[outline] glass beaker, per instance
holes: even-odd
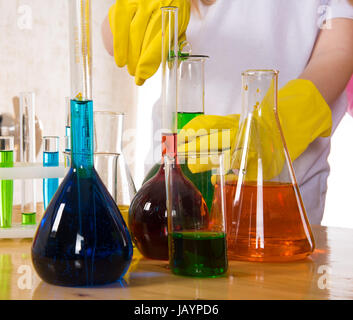
[[[94,114],[94,127],[95,143],[94,162],[96,170],[115,201],[127,225],[128,222],[128,213],[131,202],[136,193],[136,189],[128,166],[125,159],[122,146],[123,136],[123,130],[124,114],[106,111],[96,111]]]
[[[55,167],[59,166],[59,136],[44,136],[43,139],[43,167]],[[43,194],[44,209],[45,211],[48,205],[58,188],[59,184],[59,178],[47,178],[43,180]]]
[[[248,70],[242,74],[242,114],[239,128],[232,156],[230,170],[226,177],[225,191],[227,223],[228,257],[232,260],[265,261],[290,261],[304,258],[314,251],[314,240],[303,204],[277,113],[277,90],[278,72],[273,70]],[[218,202],[220,198],[219,187],[216,183],[214,207],[221,206]]]
[[[13,180],[0,180],[0,228],[7,228],[11,227],[12,223],[13,196]],[[14,136],[0,136],[0,167],[6,168],[9,167],[13,167]]]
[[[170,268],[174,274],[198,277],[214,277],[222,275],[226,272],[228,267],[226,237],[225,214],[224,205],[221,205],[214,210],[208,210],[201,196],[202,201],[198,202],[191,198],[192,194],[185,192],[184,186],[181,182],[178,167],[178,158],[165,155],[165,171],[168,219],[169,249],[169,256]],[[211,179],[217,182],[220,197],[219,200],[224,204],[224,197],[223,193],[224,189],[224,163],[222,154],[208,154],[204,159],[213,161],[209,171],[213,174],[202,178],[205,179],[204,184],[212,183]],[[193,166],[202,164],[203,155],[190,152],[182,157],[187,158],[186,165],[192,164]]]
[[[71,55],[70,53],[71,69],[71,167],[48,206],[37,230],[32,246],[32,261],[36,271],[43,280],[52,284],[67,286],[89,286],[107,284],[121,279],[127,271],[132,259],[132,245],[129,232],[115,202],[101,180],[94,167],[93,152],[94,133],[93,124],[93,108],[91,78],[91,4],[90,0],[71,0],[69,4],[70,14]]]

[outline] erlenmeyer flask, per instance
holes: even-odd
[[[90,0],[71,0],[70,4],[71,32],[71,78],[72,82],[71,119],[71,167],[48,206],[40,223],[35,236],[32,247],[32,260],[36,271],[43,280],[52,284],[68,286],[89,286],[110,283],[119,280],[127,271],[132,259],[132,245],[128,230],[116,204],[96,172],[93,163],[93,107],[91,87],[91,77]]]
[[[226,200],[227,232],[228,254],[230,260],[264,261],[290,261],[304,258],[313,252],[314,246],[314,241],[298,187],[289,155],[284,139],[277,112],[277,84],[278,72],[271,70],[250,70],[242,73],[242,99],[243,107],[240,125],[231,161],[231,169],[226,178],[225,194]],[[215,189],[214,208],[217,207],[220,196],[216,183]]]
[[[168,220],[166,204],[166,191],[164,163],[162,163],[156,175],[142,186],[132,201],[129,212],[129,227],[136,245],[139,250],[145,257],[153,259],[168,260],[169,256],[168,251]],[[162,160],[164,155],[171,154],[171,158],[176,158],[177,141],[177,128],[176,124],[177,102],[177,67],[178,57],[173,53],[177,52],[177,32],[178,28],[177,11],[177,7],[165,7],[161,9],[162,11],[162,29],[163,33],[162,46],[162,111],[163,115],[162,144]],[[190,212],[190,216],[199,216],[203,212],[208,212],[206,204],[202,197],[201,193],[197,190],[190,180],[185,177],[176,159],[176,164],[173,170],[174,183],[178,184],[178,190],[186,195],[181,200],[180,206],[183,207]]]

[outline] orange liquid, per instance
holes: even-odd
[[[297,187],[286,183],[267,182],[261,187],[251,183],[243,184],[237,194],[237,182],[227,182],[225,186],[226,212],[226,222],[228,257],[231,260],[262,261],[281,262],[303,259],[314,251],[314,241],[301,198]],[[220,186],[216,184],[213,210],[221,210],[221,193]]]

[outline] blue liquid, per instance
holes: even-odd
[[[71,123],[72,127],[71,136],[71,168],[58,189],[48,207],[37,230],[32,247],[32,259],[35,269],[40,277],[45,281],[52,284],[67,286],[89,286],[106,284],[117,281],[122,278],[128,269],[132,259],[133,248],[128,230],[117,206],[93,167],[93,101],[80,102],[71,100]]]
[[[45,211],[47,207],[53,196],[58,188],[59,184],[59,179],[57,178],[50,178],[46,179],[43,179],[43,195],[44,205],[44,209]],[[46,167],[55,167],[59,165],[59,152],[43,152],[43,166]]]

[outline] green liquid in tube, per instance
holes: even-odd
[[[12,223],[12,218],[13,196],[13,180],[0,180],[0,228],[10,228]],[[0,151],[0,167],[6,168],[9,167],[13,167],[13,151]]]

